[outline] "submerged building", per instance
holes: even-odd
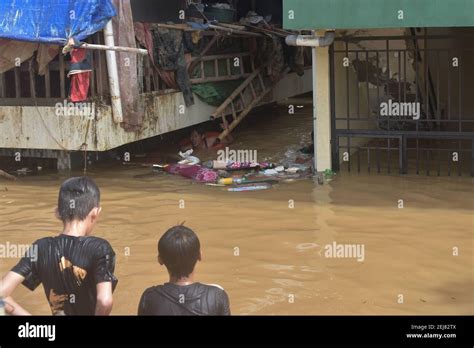
[[[294,37],[288,40],[289,44],[313,47],[313,76],[315,112],[314,116],[316,165],[318,172],[327,169],[361,172],[442,175],[474,175],[474,101],[471,97],[474,87],[474,68],[471,63],[474,58],[474,2],[463,0],[340,0],[284,0],[284,28],[294,30],[312,30],[313,34]]]
[[[257,106],[311,91],[311,58],[309,54],[291,52],[282,44],[287,34],[281,29],[282,1],[240,1],[228,7],[216,6],[217,1],[142,1],[96,0],[87,2],[87,6],[80,6],[80,1],[64,0],[61,6],[52,7],[42,2],[0,0],[0,45],[0,156],[42,157],[57,158],[58,168],[71,168],[71,154],[79,152],[104,151],[215,119],[221,124],[223,133],[232,131],[249,112]],[[86,48],[85,58],[75,51]],[[248,18],[243,23],[237,22],[241,18]],[[292,69],[287,65],[299,65]]]
[[[474,175],[474,100],[470,97],[474,89],[474,10],[474,2],[466,0],[339,0],[244,0],[234,1],[198,0],[189,1],[105,0],[88,1],[86,7],[76,6],[79,1],[65,0],[53,8],[43,2],[0,0],[0,115],[0,156],[44,157],[57,158],[58,168],[70,168],[71,154],[79,152],[104,151],[212,120],[221,124],[223,137],[237,127],[254,107],[314,90],[315,169],[321,173],[327,170],[357,172],[441,175]],[[68,53],[79,47],[88,49],[87,64]],[[44,12],[40,17],[35,11],[38,7]]]

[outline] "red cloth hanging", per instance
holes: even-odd
[[[73,102],[81,102],[87,99],[88,95],[89,88],[90,82],[90,72],[85,72],[81,73],[75,74],[71,76],[71,85],[70,100]]]
[[[73,49],[70,54],[71,54],[71,69],[68,75],[71,79],[70,97],[70,101],[75,102],[81,102],[87,99],[89,90],[91,69],[87,51],[84,49],[78,48],[80,49]]]

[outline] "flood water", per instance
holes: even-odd
[[[182,222],[196,231],[201,239],[203,259],[197,266],[197,280],[206,283],[217,283],[224,287],[230,296],[232,314],[470,314],[474,314],[473,283],[473,179],[469,177],[438,177],[340,173],[327,185],[321,186],[308,179],[283,183],[269,190],[254,192],[228,192],[219,187],[211,187],[193,183],[186,179],[164,175],[149,175],[149,168],[112,164],[91,169],[88,173],[101,187],[103,212],[94,235],[107,239],[117,253],[116,272],[119,282],[115,292],[113,314],[135,315],[141,294],[145,288],[167,281],[167,271],[156,263],[158,239],[167,228]],[[0,242],[28,244],[39,238],[60,233],[61,225],[53,216],[59,186],[66,176],[53,173],[45,173],[39,176],[24,177],[16,182],[0,181]],[[236,130],[234,149],[257,149],[259,161],[268,158],[278,161],[289,147],[299,145],[302,138],[308,139],[312,120],[308,107],[291,116],[269,109],[262,120],[258,118]],[[34,314],[51,314],[41,286],[32,293],[21,286],[15,293],[15,298]],[[325,246],[334,242],[341,244],[362,244],[365,252],[362,263],[354,258],[330,258],[325,256]],[[0,259],[0,273],[7,272],[18,259]],[[184,209],[180,208],[180,200],[184,200]],[[403,200],[403,208],[399,209],[399,200]]]

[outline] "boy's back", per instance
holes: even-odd
[[[78,237],[63,234],[58,236],[39,239],[33,245],[36,250],[32,259],[31,254],[22,258],[12,271],[26,278],[22,283],[32,291],[42,282],[53,315],[94,315],[96,304],[96,284],[102,282],[112,282],[112,288],[116,286],[117,280],[113,274],[115,262],[115,253],[108,242],[100,238],[89,236]]]
[[[158,242],[158,261],[160,265],[165,265],[169,275],[169,282],[164,284],[146,289],[141,298],[138,309],[138,315],[230,315],[229,297],[221,287],[199,283],[194,281],[195,268],[196,264],[202,258],[199,239],[192,229],[179,224],[167,230]]]
[[[230,315],[229,299],[224,290],[216,286],[204,284],[197,282],[189,285],[179,285],[171,283],[148,288],[143,294],[139,304],[138,315]]]

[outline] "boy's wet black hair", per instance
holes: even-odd
[[[193,272],[195,266],[200,256],[200,242],[196,234],[189,228],[182,225],[178,225],[168,229],[160,239],[158,243],[158,252],[161,259],[167,268],[171,276],[179,278],[186,277]]]
[[[76,220],[84,220],[93,208],[99,207],[100,201],[100,190],[94,181],[88,177],[73,177],[66,180],[61,186],[58,199],[58,215],[63,222],[68,222]]]

